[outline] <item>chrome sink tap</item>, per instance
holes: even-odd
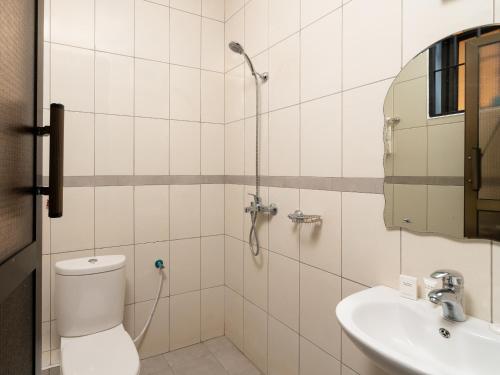
[[[432,303],[441,305],[443,310],[443,317],[448,320],[459,322],[462,322],[466,320],[463,304],[464,286],[464,279],[461,273],[451,270],[438,270],[431,274],[431,277],[435,279],[441,279],[443,283],[442,288],[433,290],[428,294],[428,298]]]

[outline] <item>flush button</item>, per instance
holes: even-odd
[[[98,262],[98,259],[94,258],[92,258],[88,260],[89,263],[94,264]]]

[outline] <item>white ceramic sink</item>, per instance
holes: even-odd
[[[441,315],[442,308],[424,300],[413,301],[399,297],[399,291],[383,286],[378,286],[352,295],[341,301],[336,310],[337,318],[347,334],[360,349],[383,369],[395,375],[412,374],[441,375],[500,375],[500,335],[491,330],[488,322],[469,317],[465,322],[458,323],[445,320]],[[450,332],[450,338],[444,338],[439,332],[442,327]]]

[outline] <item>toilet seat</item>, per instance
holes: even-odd
[[[77,337],[65,337],[61,338],[61,375],[138,375],[140,370],[140,363],[138,354],[134,344],[130,336],[124,329],[123,325],[121,324],[113,328],[105,331],[89,335]]]

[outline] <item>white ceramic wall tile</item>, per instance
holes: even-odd
[[[51,320],[51,279],[50,281],[51,273],[51,255],[43,255],[42,258],[42,321],[47,322]]]
[[[225,11],[225,5],[224,0],[202,0],[202,16],[214,19],[221,21],[224,21]]]
[[[47,42],[44,42],[43,55],[43,108],[50,108],[50,87],[51,81],[50,77],[51,67],[51,44]]]
[[[374,7],[369,0],[357,0],[349,3],[344,7],[343,52],[343,77],[344,89],[370,83],[397,75],[401,66],[401,0],[383,0]]]
[[[224,236],[201,237],[201,288],[209,288],[224,285],[224,256],[225,258],[224,250],[225,246],[224,241]]]
[[[256,166],[256,117],[250,117],[252,118],[245,119],[244,140],[245,163],[244,172],[245,175],[255,176]],[[269,175],[269,128],[268,124],[269,114],[264,114],[259,116],[260,120],[259,149],[259,171],[261,175]]]
[[[225,284],[241,295],[243,295],[243,286],[244,280],[243,276],[244,268],[243,251],[244,247],[241,241],[228,236],[225,236]]]
[[[227,20],[230,18],[239,10],[244,6],[245,0],[225,0],[225,19]]]
[[[248,244],[245,244],[243,256],[244,258],[244,297],[263,310],[267,311],[268,303],[268,268],[269,258],[268,251],[262,248],[261,248],[258,256],[253,255]]]
[[[163,118],[169,118],[169,65],[157,62],[135,59],[135,112],[136,116]]]
[[[299,262],[289,258],[270,252],[269,255],[269,314],[294,330],[298,332],[299,328],[299,272]]]
[[[269,0],[269,38],[270,46],[286,38],[300,29],[300,15],[301,11],[300,6],[301,0]]]
[[[336,274],[341,276],[341,193],[332,191],[306,190],[300,190],[300,201],[301,209],[304,213],[321,215],[322,220],[321,224],[309,225],[302,225],[300,235],[300,255],[301,261],[308,264]]]
[[[43,40],[46,41],[50,41],[51,25],[51,0],[48,0],[44,1],[44,36]]]
[[[170,188],[170,238],[173,239],[190,238],[200,236],[200,185],[172,185]]]
[[[224,185],[218,184],[208,184],[206,185],[201,185],[201,236],[224,234]]]
[[[274,46],[270,49],[269,58],[269,75],[273,78],[269,80],[269,106],[270,110],[274,110],[299,103],[300,93],[300,39],[298,33]]]
[[[134,52],[134,0],[95,0],[95,47],[99,50],[133,56]]]
[[[64,163],[64,176],[90,176],[94,175],[94,114],[75,112],[65,112],[65,121],[64,144],[65,148]]]
[[[201,17],[196,15],[172,9],[170,11],[170,59],[171,63],[181,65],[195,67],[200,67],[201,35]],[[180,3],[186,0],[180,0],[179,3]]]
[[[392,80],[384,81],[349,91],[343,93],[343,177],[383,177],[383,141],[381,136],[384,124],[382,108],[384,99]]]
[[[200,255],[201,257],[200,238],[194,238],[192,239],[188,239],[172,241],[170,247],[170,263],[171,267],[170,278],[170,293],[173,295],[189,292],[201,289],[200,274],[201,262]]]
[[[170,350],[169,337],[170,339],[170,324],[169,320],[170,308],[169,298],[162,298],[159,302],[147,334],[138,348],[139,352],[141,358],[146,358],[164,353]],[[136,304],[134,313],[135,319],[135,334],[138,335],[146,322],[153,305],[153,301],[149,301]]]
[[[50,332],[51,326],[50,328],[51,323],[49,322],[44,322],[41,327],[42,335],[42,343],[41,348],[42,346],[42,352],[47,351],[51,349],[50,342]]]
[[[224,72],[225,41],[224,30],[224,24],[220,22],[212,20],[206,18],[202,18],[201,49],[201,68],[204,69],[220,72]]]
[[[169,239],[169,186],[159,185],[151,185],[147,186],[136,186],[134,189],[134,213],[135,243],[140,243],[162,241]]]
[[[224,290],[225,290],[224,286],[207,289],[201,291],[201,340],[206,340],[224,335]]]
[[[298,176],[300,173],[300,106],[294,106],[269,113],[269,174],[273,176]]]
[[[299,375],[299,335],[295,332],[277,320],[269,316],[268,323],[268,330],[269,334],[268,345],[269,350],[268,359],[268,375],[274,375],[284,374],[291,375]],[[308,374],[308,372],[303,372]]]
[[[161,295],[163,297],[169,296],[170,275],[172,268],[170,262],[170,257],[169,252],[170,246],[170,242],[155,242],[157,243],[140,244],[135,246],[135,301],[137,302],[155,299],[159,282],[159,272],[155,265],[155,261],[159,259],[163,260],[165,267],[162,272],[163,281]]]
[[[225,125],[225,175],[244,175],[244,158],[245,154],[244,145],[245,142],[244,137],[244,120]]]
[[[194,122],[178,121],[170,120],[170,174],[175,175],[200,175],[200,122]]]
[[[339,9],[311,25],[301,31],[301,100],[307,100],[338,92],[342,89],[342,10]]]
[[[300,136],[300,171],[302,176],[319,176],[326,177],[333,176],[337,177],[341,176],[342,162],[342,118],[341,95],[337,94],[301,104],[300,115],[301,115]]]
[[[88,50],[61,45],[53,44],[51,48],[50,95],[50,101],[64,104],[66,110],[71,110],[89,112],[93,112],[94,108],[94,52]]]
[[[50,234],[51,228],[51,220],[48,216],[48,196],[43,196],[42,199],[42,255],[50,254],[51,250],[50,248],[51,244],[51,232]]]
[[[266,49],[268,46],[268,20],[269,0],[253,0],[248,2],[245,8],[245,18],[244,22],[245,28],[245,38],[244,42],[245,52],[252,57]]]
[[[383,285],[394,287],[399,286],[400,262],[400,230],[387,230],[383,221],[384,196],[376,194],[342,193],[342,276],[368,286]]]
[[[494,270],[492,274],[492,321],[495,323],[500,323],[500,276],[498,270],[500,270],[500,246],[498,242],[493,242],[492,247],[492,270]]]
[[[244,66],[241,65],[225,74],[225,122],[228,123],[242,119],[244,116],[245,103],[244,102],[245,97],[244,93],[245,89],[244,80]]]
[[[229,185],[225,184],[225,234],[241,240],[243,239],[243,228],[244,202],[243,197],[244,191],[244,187],[240,185]]]
[[[232,51],[226,47],[232,41],[239,42],[237,43],[243,44],[244,40],[244,12],[245,11],[241,10],[233,16],[226,22],[225,27],[225,50],[225,71],[227,72],[237,66],[244,62],[243,56]],[[228,15],[228,9],[226,6],[226,18]],[[244,0],[236,0],[242,2]]]
[[[264,373],[267,373],[267,354],[268,350],[267,339],[268,335],[267,318],[267,313],[251,303],[245,300],[244,307],[244,352],[249,359]]]
[[[236,293],[232,290],[226,286],[225,291],[225,335],[241,350],[243,350],[243,297]]]
[[[300,374],[317,375],[327,374],[336,375],[340,375],[341,371],[340,362],[321,349],[310,342],[307,339],[300,337]],[[346,375],[343,371],[341,375]]]
[[[171,296],[170,317],[170,321],[171,333],[170,331],[171,349],[173,350],[200,342],[201,337],[200,316],[201,312],[200,299],[200,291]]]
[[[169,8],[152,2],[138,0],[135,6],[135,56],[155,60],[169,62],[169,34],[170,26]]]
[[[309,0],[307,1],[301,1],[301,23],[302,27],[303,27],[333,11],[338,8],[342,5],[342,0]]]
[[[200,121],[200,70],[181,66],[170,65],[170,107],[170,115],[172,119],[181,120]]]
[[[123,322],[124,327],[127,332],[131,337],[135,337],[135,304],[130,304],[125,306],[125,308]]]
[[[224,155],[225,154],[224,147],[224,141],[225,143],[224,134],[225,126],[222,124],[213,124],[203,123],[201,126],[201,175],[224,175],[224,162],[225,164]]]
[[[500,0],[495,0],[495,6],[494,4],[495,12],[495,22],[500,22]]]
[[[201,14],[202,10],[202,0],[170,0],[170,6],[173,8],[196,14]]]
[[[50,30],[51,34],[50,39],[52,42],[87,48],[94,48],[94,0],[53,0],[49,3],[50,9]]]
[[[341,299],[341,279],[340,277],[318,269],[302,264],[300,271],[300,334],[336,358],[340,358],[341,354],[341,328],[337,321],[335,314],[335,307]]]
[[[135,153],[134,162],[134,175],[169,175],[169,137],[170,129],[168,120],[144,118],[135,117],[135,128],[134,149]]]
[[[256,82],[251,70],[247,64],[245,64],[245,85],[244,89],[245,101],[245,118],[256,115]],[[262,74],[268,72],[269,68],[269,52],[267,50],[252,58],[252,63],[256,72]],[[269,109],[269,81],[263,82],[259,79],[260,95],[260,113],[266,113]]]
[[[224,118],[225,114],[224,107],[225,100],[224,99],[224,75],[220,73],[205,71],[201,71],[201,122],[218,123],[224,123]]]
[[[70,188],[66,187],[63,192],[64,196],[64,217],[51,220],[50,230],[51,232],[51,252],[56,253],[94,248],[94,188],[78,187]]]
[[[95,187],[95,245],[97,248],[131,244],[133,243],[133,187],[129,186],[111,186],[107,187]]]
[[[134,130],[134,121],[132,117],[109,115],[101,115],[99,114],[95,116],[95,175],[133,175],[133,168]]]

